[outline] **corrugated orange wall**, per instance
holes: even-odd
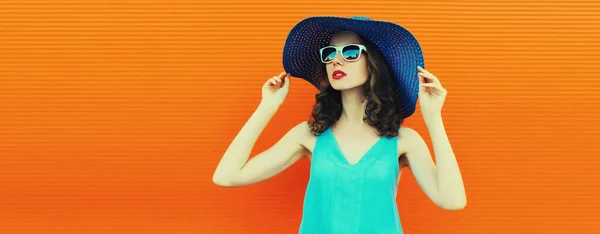
[[[405,233],[481,234],[506,233],[600,233],[598,213],[600,192],[598,120],[600,116],[600,3],[594,1],[306,1],[301,3],[285,1],[144,1],[4,0],[0,2],[0,233],[64,233],[296,233],[300,221],[303,197],[308,177],[308,160],[303,160],[277,177],[254,186],[232,189],[220,188],[212,184],[211,176],[223,152],[260,101],[260,87],[266,79],[282,71],[281,54],[286,35],[296,22],[311,15],[363,16],[395,22],[411,29],[423,46],[427,69],[439,77],[449,93],[444,109],[444,121],[464,176],[469,202],[464,210],[452,213],[434,206],[419,189],[411,173],[403,173],[398,202]],[[316,90],[303,81],[294,78],[289,98],[259,139],[253,153],[264,150],[280,138],[290,127],[308,118]],[[405,124],[419,131],[430,144],[419,110]]]

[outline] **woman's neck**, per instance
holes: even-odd
[[[363,102],[364,96],[364,92],[361,87],[351,89],[342,91],[341,93],[342,109],[342,113],[339,121],[345,124],[356,126],[360,126],[365,124],[363,118],[365,114],[366,102]]]

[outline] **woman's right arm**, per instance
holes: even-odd
[[[301,158],[306,152],[305,148],[300,144],[301,140],[310,133],[307,122],[302,122],[290,130],[273,146],[248,160],[255,143],[258,138],[285,98],[289,89],[289,77],[283,73],[278,76],[271,79],[263,87],[263,100],[259,106],[234,139],[222,157],[217,167],[213,176],[213,182],[218,185],[227,187],[242,186],[253,184],[265,180],[274,176],[286,169]]]

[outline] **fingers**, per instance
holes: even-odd
[[[284,88],[289,88],[290,84],[290,75],[291,74],[287,73],[284,78],[283,85]]]
[[[418,73],[418,77],[419,76],[422,83],[439,83],[439,79],[435,76],[431,74],[422,73]]]
[[[428,74],[432,76],[434,75],[420,66],[418,66],[418,71],[425,74]]]
[[[420,87],[419,91],[422,93],[428,93],[432,94],[445,96],[447,94],[447,90],[443,88],[439,80],[436,76],[422,68],[423,67],[418,66],[418,75],[419,79]]]
[[[285,80],[289,78],[289,74],[285,72],[280,73],[280,74],[269,79],[267,82],[269,85],[270,86],[281,87],[285,85],[289,85],[289,82],[285,82]]]
[[[426,83],[425,79],[422,75],[421,77],[421,73],[418,73],[418,75],[419,83],[422,84]]]
[[[430,93],[434,93],[440,95],[445,95],[447,92],[447,90],[443,88],[440,84],[436,83],[424,83],[420,84],[420,92]]]
[[[438,78],[436,76],[422,68],[423,67],[418,66],[418,68],[419,74],[418,72],[419,79],[421,83],[440,83]]]

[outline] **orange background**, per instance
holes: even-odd
[[[600,233],[598,176],[600,149],[598,141],[600,52],[600,4],[596,1],[459,1],[307,1],[295,4],[289,1],[114,1],[45,1],[4,0],[0,2],[0,233],[297,233],[308,172],[309,161],[303,160],[281,174],[260,184],[241,188],[219,188],[210,181],[221,155],[259,103],[262,83],[282,71],[281,54],[286,35],[297,21],[312,15],[362,16],[396,22],[412,30],[423,46],[427,70],[438,76],[449,92],[443,113],[445,124],[464,176],[469,205],[460,212],[448,212],[433,205],[419,189],[411,173],[403,173],[397,200],[405,233]],[[301,79],[294,79],[288,99],[263,133],[252,154],[258,153],[277,141],[290,127],[308,118],[316,90]],[[405,124],[418,131],[430,143],[419,109]]]

